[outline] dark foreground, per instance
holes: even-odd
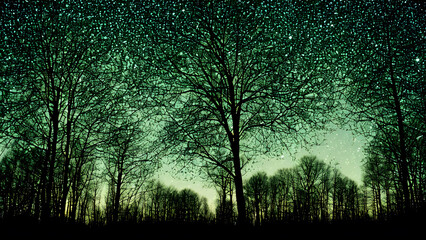
[[[425,235],[426,226],[419,222],[405,222],[379,223],[375,222],[367,223],[345,223],[323,224],[278,224],[259,227],[248,227],[226,226],[203,224],[135,224],[126,223],[106,226],[91,227],[80,224],[64,224],[56,223],[42,224],[32,221],[13,220],[0,222],[1,239],[74,239],[78,240],[87,239],[115,239],[119,240],[130,239],[134,240],[139,239],[235,239],[312,239],[320,238],[329,239],[404,239],[423,238]]]

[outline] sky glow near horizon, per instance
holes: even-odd
[[[306,155],[313,155],[318,157],[318,159],[333,167],[336,166],[343,175],[353,180],[360,186],[362,182],[362,163],[364,156],[364,148],[368,142],[363,136],[354,134],[349,130],[338,129],[325,135],[322,144],[314,146],[307,150],[301,147],[292,153],[287,152],[280,157],[261,157],[246,170],[243,169],[243,180],[249,179],[252,174],[263,171],[269,176],[274,175],[279,169],[290,168],[295,166],[300,158]],[[213,185],[208,183],[194,172],[189,172],[189,175],[181,172],[179,167],[173,168],[169,165],[165,165],[156,173],[156,178],[161,182],[167,186],[172,186],[179,190],[187,188],[191,189],[198,193],[202,197],[206,197],[211,208],[213,210],[216,205],[216,201],[218,197],[217,193]]]

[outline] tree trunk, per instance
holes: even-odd
[[[409,180],[409,175],[407,159],[407,155],[405,139],[404,120],[402,113],[401,106],[397,91],[396,80],[394,76],[393,59],[390,54],[390,60],[389,65],[390,69],[391,85],[394,103],[395,105],[395,109],[397,116],[398,130],[399,138],[400,158],[398,162],[400,167],[400,172],[402,189],[404,198],[403,200],[404,206],[404,214],[410,213],[410,195],[408,182]],[[389,45],[390,48],[390,42]]]
[[[231,105],[232,130],[228,136],[233,154],[234,176],[235,187],[237,204],[238,217],[237,221],[239,225],[247,225],[246,210],[245,201],[241,169],[240,150],[240,128],[241,106],[237,105],[235,90],[234,85],[234,79],[231,75],[227,74],[228,90],[230,94],[229,98]]]
[[[70,99],[68,105],[67,114],[66,135],[65,157],[64,167],[64,171],[62,189],[61,203],[60,214],[62,221],[65,217],[65,208],[68,194],[69,190],[68,182],[69,172],[70,158],[71,158],[70,154],[71,136],[71,123],[72,99]]]
[[[118,222],[119,209],[120,205],[121,191],[124,166],[124,161],[126,149],[125,149],[123,154],[120,158],[120,161],[118,165],[118,172],[116,190],[114,199],[113,216],[113,221],[114,223]]]
[[[122,176],[121,171],[118,176],[116,190],[114,202],[113,217],[113,221],[115,224],[118,220],[118,216],[120,204],[121,192],[121,180]]]
[[[226,196],[226,190],[227,186],[226,181],[224,177],[225,176],[221,176],[223,177],[222,182],[222,196],[221,212],[221,219],[222,223],[228,222],[227,221],[227,215]]]
[[[47,193],[46,188],[47,190],[47,177],[50,153],[51,146],[50,142],[51,134],[51,127],[49,127],[49,134],[47,140],[47,149],[46,154],[43,160],[43,166],[42,166],[40,182],[39,186],[39,190],[41,193],[41,219],[44,220],[48,218],[50,210],[49,205],[49,204],[46,199]]]
[[[255,200],[254,204],[255,204],[256,217],[255,222],[255,226],[260,226],[260,204],[259,197],[255,192],[255,197],[254,195]]]
[[[55,163],[56,161],[57,147],[59,128],[59,95],[59,90],[57,90],[57,94],[55,94],[53,106],[52,122],[53,128],[53,133],[51,145],[52,145],[51,149],[51,153],[49,167],[49,175],[47,191],[47,204],[51,204],[52,199],[54,180],[55,182],[54,175]]]
[[[234,179],[236,194],[238,217],[237,221],[239,225],[243,225],[247,224],[246,218],[246,214],[245,199],[243,189],[243,184],[241,170],[240,163],[239,150],[236,156],[234,152],[234,167],[235,175]]]
[[[51,210],[52,204],[52,199],[54,179],[54,172],[57,148],[58,135],[59,123],[59,90],[57,90],[54,83],[53,76],[51,76],[53,96],[53,108],[50,114],[51,122],[51,127],[53,131],[51,136],[49,138],[49,146],[50,146],[47,157],[49,162],[48,163],[48,175],[46,189],[46,198],[43,209],[43,217],[45,221],[51,216],[52,208]]]

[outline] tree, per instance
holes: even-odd
[[[116,131],[115,127],[105,127],[115,124],[123,128],[122,119],[127,118],[125,106],[131,111],[139,110],[139,117],[146,113],[147,103],[151,101],[144,84],[146,79],[143,62],[131,57],[126,43],[132,37],[128,34],[129,26],[126,19],[121,15],[128,4],[107,2],[103,3],[88,1],[83,3],[76,1],[59,1],[51,2],[37,1],[30,3],[7,1],[2,3],[1,34],[5,41],[0,50],[0,58],[4,64],[1,68],[0,89],[1,108],[0,125],[2,129],[0,136],[1,141],[26,144],[44,153],[44,160],[40,164],[41,168],[37,187],[40,191],[41,212],[43,220],[53,217],[75,220],[78,210],[82,217],[87,208],[88,198],[92,196],[88,190],[98,176],[95,163],[102,151],[98,146],[106,146],[106,136],[111,137],[108,143],[117,147],[113,142],[122,136],[105,130]],[[149,121],[145,119],[145,123],[137,126],[150,129]],[[127,124],[128,129],[120,129],[120,132],[133,131]],[[151,134],[150,141],[156,137]]]
[[[159,182],[152,182],[148,188],[148,200],[149,202],[147,207],[145,219],[149,221],[157,222],[164,221],[168,221],[172,220],[176,218],[175,216],[174,207],[173,203],[176,202],[175,197],[177,194],[177,190],[168,188]]]
[[[38,179],[41,173],[40,164],[43,158],[43,154],[39,149],[33,148],[29,148],[28,145],[19,145],[15,143],[10,151],[4,155],[0,162],[0,174],[1,178],[0,189],[0,216],[5,219],[17,216],[28,216],[37,215],[39,211],[40,197],[41,192],[38,186]]]
[[[88,10],[93,6],[91,2],[81,5],[76,2],[52,2],[48,3],[40,1],[30,3],[17,3],[7,1],[2,9],[2,35],[5,42],[1,50],[1,58],[4,65],[1,70],[2,96],[6,100],[1,104],[7,113],[1,118],[2,133],[1,138],[24,142],[34,147],[42,149],[45,154],[45,159],[42,164],[40,179],[42,210],[42,218],[46,219],[51,216],[59,216],[64,217],[70,184],[70,173],[72,160],[79,155],[73,147],[78,141],[79,121],[94,115],[88,112],[100,110],[110,87],[103,81],[105,76],[101,65],[108,61],[107,54],[110,48],[109,36],[103,31],[106,25],[102,16],[103,11],[92,11]],[[55,192],[54,187],[61,186],[59,191]]]
[[[159,74],[159,91],[166,98],[161,102],[167,115],[166,124],[167,140],[175,147],[175,153],[200,165],[210,164],[224,168],[233,177],[235,186],[239,223],[245,222],[245,205],[242,176],[242,169],[248,154],[255,152],[269,152],[271,148],[278,149],[285,145],[287,139],[304,140],[310,128],[325,125],[324,113],[328,112],[334,103],[332,95],[334,85],[329,82],[332,66],[325,60],[331,53],[319,47],[331,38],[324,36],[316,19],[309,18],[309,11],[317,11],[299,4],[295,5],[269,2],[232,1],[226,2],[184,2],[147,4],[146,8],[151,10],[145,15],[147,27],[156,30],[143,32],[150,37],[151,44],[144,48],[150,55]],[[225,166],[220,156],[232,154],[232,169]],[[318,46],[315,42],[322,42]]]
[[[270,215],[272,220],[283,221],[288,220],[292,208],[291,203],[291,188],[293,180],[293,174],[292,169],[279,169],[277,173],[269,178],[270,186],[269,194],[270,204]]]
[[[108,139],[105,143],[104,149],[101,150],[105,158],[105,167],[106,173],[110,187],[112,204],[112,222],[118,222],[119,212],[121,205],[122,198],[127,189],[128,195],[130,189],[140,189],[143,183],[147,181],[156,167],[156,154],[159,153],[151,150],[154,146],[145,139],[149,135],[147,131],[142,130],[142,126],[138,116],[134,116],[140,112],[129,116],[124,112],[118,120],[112,121],[106,137]],[[131,110],[128,106],[124,108],[127,112]]]
[[[201,203],[198,194],[197,194],[192,190],[188,189],[184,189],[179,192],[178,199],[177,217],[180,221],[189,223],[198,221],[198,219],[200,211]]]
[[[300,212],[300,220],[309,222],[313,219],[319,219],[319,211],[316,210],[322,206],[320,205],[328,204],[321,201],[327,201],[327,196],[324,196],[325,199],[319,198],[321,191],[325,190],[325,194],[328,194],[328,190],[323,188],[327,183],[329,179],[328,178],[330,175],[330,169],[326,167],[325,163],[319,160],[314,156],[305,156],[301,158],[299,163],[295,169],[294,174],[295,181],[298,188],[298,193],[297,191],[299,206],[301,207]]]
[[[344,176],[339,172],[337,168],[334,167],[332,177],[332,209],[333,221],[345,221],[356,220],[360,215],[360,196],[358,187],[356,183],[352,180]]]
[[[362,196],[356,182],[342,175],[337,168],[332,169],[332,167],[319,160],[314,156],[304,156],[299,160],[299,164],[290,169],[280,169],[273,176],[269,177],[263,172],[258,172],[248,179],[245,184],[245,192],[247,199],[247,210],[249,218],[257,226],[261,225],[267,222],[322,222],[326,223],[330,221],[354,221],[366,215],[362,208],[363,202]]]
[[[208,181],[212,182],[219,196],[219,197],[216,209],[216,219],[219,223],[228,224],[234,223],[235,221],[234,200],[233,202],[234,192],[233,177],[224,169],[220,167],[216,166],[206,165],[205,168],[206,174],[208,177]],[[230,169],[231,169],[232,163],[232,157],[228,157],[228,160],[222,163]]]
[[[250,177],[250,178],[245,185],[246,191],[246,195],[248,202],[255,208],[253,213],[255,220],[255,225],[260,226],[262,221],[266,220],[268,211],[268,205],[269,183],[268,178],[265,172],[259,172]]]
[[[211,211],[207,201],[207,198],[203,197],[200,200],[200,209],[199,218],[199,222],[206,223],[211,223],[214,219],[214,215]]]
[[[166,187],[161,183],[156,181],[151,183],[148,192],[148,206],[147,213],[145,217],[146,221],[161,222],[173,222],[186,223],[207,222],[211,220],[211,213],[207,204],[207,199],[201,197],[191,189],[184,189],[179,191],[172,187]]]
[[[424,56],[424,38],[419,37],[419,33],[424,29],[424,16],[421,3],[410,1],[403,2],[397,1],[374,1],[367,3],[359,3],[353,6],[345,31],[343,48],[350,44],[351,48],[346,48],[345,55],[348,61],[346,76],[347,91],[345,95],[351,112],[357,121],[367,121],[373,124],[373,128],[377,134],[390,134],[395,137],[398,144],[397,154],[398,176],[402,191],[402,200],[404,204],[402,212],[410,213],[412,199],[410,179],[410,154],[408,146],[411,138],[415,138],[424,132],[424,126],[413,124],[417,118],[424,116],[424,67],[423,60],[420,56]],[[414,137],[409,135],[410,129],[416,129]]]

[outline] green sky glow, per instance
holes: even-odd
[[[355,181],[360,185],[362,180],[362,161],[364,157],[363,147],[367,144],[367,140],[362,136],[354,134],[347,130],[339,129],[325,135],[325,141],[321,144],[313,147],[309,150],[300,148],[293,153],[287,153],[279,157],[264,157],[252,165],[249,171],[245,171],[244,179],[248,179],[253,174],[260,171],[266,172],[271,177],[277,170],[285,168],[292,168],[297,164],[297,160],[306,155],[314,155],[329,165],[337,167],[343,175]],[[199,177],[194,173],[190,173],[191,176],[184,175],[178,166],[175,170],[169,165],[164,165],[161,170],[157,172],[157,178],[166,185],[174,186],[179,190],[186,188],[192,189],[202,196],[207,198],[211,207],[215,206],[215,202],[217,198],[217,194],[214,187],[207,185],[204,180]]]

